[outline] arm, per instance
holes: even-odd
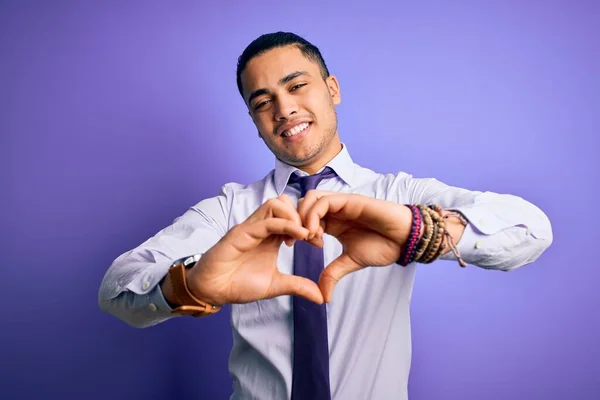
[[[139,246],[119,256],[108,269],[100,286],[98,297],[100,309],[135,327],[142,328],[158,324],[172,317],[171,308],[165,298],[169,293],[163,293],[160,283],[166,275],[169,267],[175,259],[198,253],[205,253],[226,234],[228,210],[226,196],[223,191],[219,196],[203,200],[174,221],[172,225],[162,230]]]
[[[469,264],[476,265],[483,268],[510,271],[535,261],[552,243],[553,237],[550,221],[538,207],[519,197],[512,195],[473,191],[450,186],[435,179],[418,179],[404,173],[396,174],[389,192],[391,201],[399,202],[406,201],[412,204],[439,204],[443,209],[459,211],[469,223],[464,228],[454,221],[451,232],[463,260]],[[452,251],[445,253],[440,259],[447,260],[456,260]],[[400,194],[407,193],[408,199]]]
[[[286,194],[267,200],[254,211],[245,221],[228,229],[229,205],[228,196],[223,194],[203,201],[188,211],[171,225],[141,245],[117,258],[108,270],[100,288],[99,301],[101,308],[132,326],[141,328],[158,324],[172,317],[171,309],[159,284],[174,260],[194,254],[201,254],[199,261],[187,273],[187,286],[193,296],[213,305],[246,303],[284,295],[301,296],[318,304],[323,303],[323,297],[317,285],[311,279],[282,273],[278,270],[277,259],[281,246],[284,242],[290,247],[296,240],[308,240],[308,230],[303,227],[293,201]],[[167,287],[166,279],[162,286]]]

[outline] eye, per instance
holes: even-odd
[[[264,106],[265,105],[270,101],[266,100],[261,102],[260,102],[255,105],[254,109],[257,110]]]
[[[306,85],[306,83],[300,83],[302,84],[297,84],[291,87],[290,91],[294,91]]]

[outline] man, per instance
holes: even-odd
[[[541,210],[517,196],[469,191],[447,185],[433,179],[417,179],[405,173],[381,175],[354,163],[337,130],[336,106],[341,102],[339,82],[330,74],[318,48],[294,34],[280,32],[259,37],[247,47],[238,60],[237,84],[259,135],[276,157],[274,171],[250,185],[227,183],[218,196],[203,200],[143,244],[117,258],[107,272],[99,291],[99,307],[135,327],[148,327],[178,315],[208,316],[230,303],[234,342],[229,369],[234,383],[233,399],[406,399],[410,357],[409,306],[416,264],[440,259],[453,260],[490,269],[509,271],[535,261],[552,242],[551,224]]]

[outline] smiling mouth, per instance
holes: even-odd
[[[284,137],[290,137],[295,136],[307,129],[309,127],[310,123],[306,122],[298,125],[288,130],[284,131],[281,135]]]

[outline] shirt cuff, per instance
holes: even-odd
[[[484,249],[487,235],[483,234],[474,227],[471,222],[468,222],[459,241],[456,245],[456,247],[463,260],[468,264],[477,264],[485,255],[485,251]],[[457,258],[452,250],[450,250],[440,257],[441,260],[448,260],[457,261]]]
[[[161,283],[168,272],[171,262],[166,263],[162,262],[153,265],[145,270],[127,285],[126,289],[136,294],[136,298],[146,304],[138,304],[142,307],[137,307],[142,314],[146,314],[146,317],[152,320],[164,320],[174,316],[171,312],[172,308],[166,300],[162,292]]]
[[[153,313],[162,314],[167,314],[170,318],[171,314],[172,308],[166,300],[162,292],[161,285],[157,284],[153,290],[149,294],[149,308]]]
[[[474,204],[450,209],[461,213],[468,222],[462,235],[456,246],[461,257],[467,264],[475,265],[488,269],[511,270],[535,260],[548,245],[548,228],[542,223],[543,219],[536,218],[534,212],[523,212],[520,208],[501,203],[495,208],[505,208],[504,212],[494,212],[494,207],[488,207],[484,204]],[[451,250],[441,257],[442,260],[456,260],[456,257]]]
[[[459,242],[455,245],[461,257],[467,264],[478,265],[487,264],[496,252],[495,248],[498,247],[498,241],[493,235],[498,232],[515,225],[495,217],[484,207],[477,205],[470,205],[462,207],[452,208],[448,211],[455,211],[460,213],[468,221]],[[439,259],[456,261],[457,258],[451,249]]]

